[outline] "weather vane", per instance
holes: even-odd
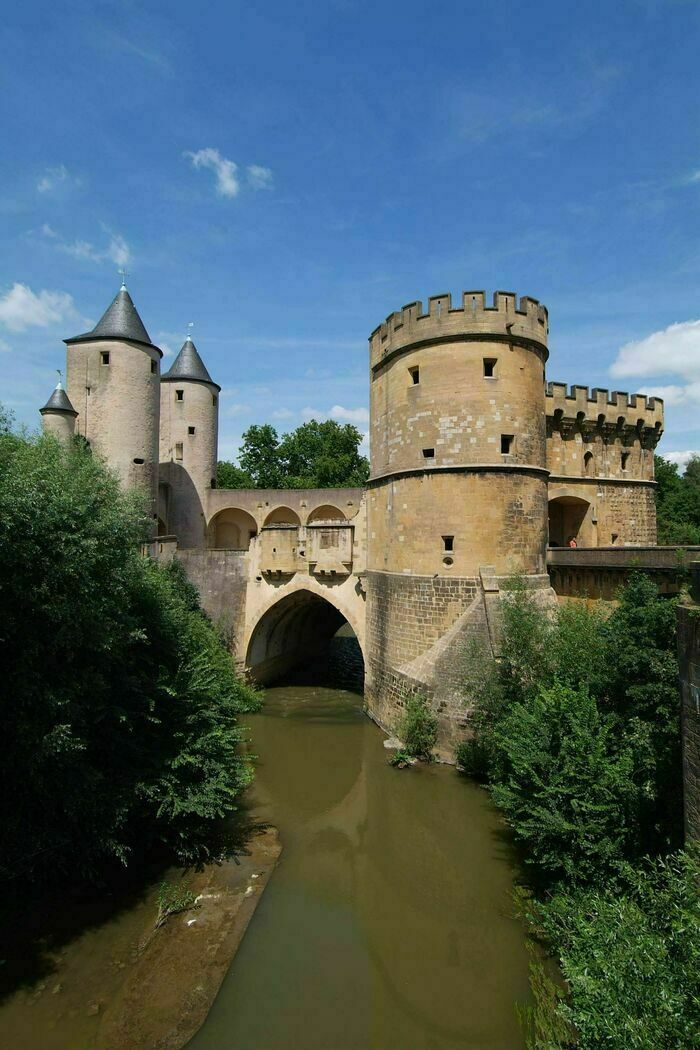
[[[122,278],[122,286],[121,284],[122,289],[126,289],[126,278],[129,272],[124,268],[120,268],[117,272]]]
[[[187,334],[186,338],[191,341],[191,331],[194,325],[194,322],[189,322],[187,325]]]
[[[62,381],[62,372],[60,369],[56,369],[59,378],[58,381],[58,385],[61,385]]]

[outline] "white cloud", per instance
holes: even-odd
[[[65,165],[62,164],[54,167],[47,168],[37,183],[37,190],[41,193],[47,193],[53,190],[56,186],[69,180],[71,175]]]
[[[369,420],[369,413],[366,407],[361,407],[350,409],[339,405],[335,405],[327,411],[309,407],[302,409],[301,414],[305,420],[315,419],[317,420],[332,419],[343,422],[356,424],[366,424]]]
[[[4,340],[0,338],[0,353],[7,353],[11,352],[11,346]]]
[[[683,184],[690,185],[700,183],[700,168],[694,171],[687,174],[682,180]]]
[[[611,374],[616,377],[634,376],[639,377],[660,375],[669,373],[677,375],[689,382],[700,381],[700,320],[692,320],[673,324],[665,329],[652,333],[643,339],[625,344],[620,350],[617,357],[610,370]]]
[[[107,227],[102,227],[109,236],[109,241],[103,248],[96,247],[89,241],[78,239],[72,242],[64,242],[50,225],[44,224],[41,228],[41,233],[47,238],[54,241],[57,249],[78,259],[99,262],[110,261],[119,267],[125,267],[132,259],[131,251],[124,237],[120,234],[111,232]]]
[[[227,417],[231,417],[249,412],[251,409],[251,405],[244,403],[234,403],[226,407],[225,416]]]
[[[258,190],[271,188],[273,180],[273,174],[271,169],[257,165],[249,165],[246,170],[249,185],[254,190]]]
[[[272,412],[272,418],[276,420],[283,421],[294,419],[296,415],[296,413],[289,409],[283,409],[277,409]]]
[[[681,472],[685,470],[689,460],[694,456],[700,456],[700,451],[687,450],[687,451],[668,452],[663,454],[663,458],[671,462],[676,464],[681,468]]]
[[[217,193],[221,196],[234,198],[239,193],[240,185],[236,174],[238,165],[233,161],[222,157],[218,149],[209,147],[195,151],[185,151],[184,156],[190,159],[195,169],[210,169],[216,174]]]
[[[10,290],[0,296],[0,324],[11,331],[19,332],[31,327],[45,327],[62,322],[76,313],[72,297],[68,293],[43,290],[37,294],[24,284],[15,282]]]

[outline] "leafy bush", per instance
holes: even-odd
[[[558,891],[550,901],[533,905],[530,915],[537,928],[557,949],[569,995],[559,993],[536,973],[537,1011],[539,1017],[537,1045],[552,1050],[575,1046],[591,1050],[660,1050],[683,1050],[700,1046],[700,1000],[697,977],[700,966],[700,868],[697,855],[680,852],[635,868],[624,864],[610,888],[578,888]],[[568,1039],[561,1034],[573,1026],[578,1036]]]
[[[432,758],[432,752],[436,742],[438,722],[437,716],[431,711],[424,697],[412,695],[405,700],[404,714],[401,719],[398,732],[399,737],[404,743],[404,750],[409,756],[428,761]]]
[[[106,858],[126,859],[160,842],[186,861],[207,857],[215,824],[233,809],[252,772],[240,753],[239,715],[255,706],[255,696],[236,679],[230,658],[178,568],[162,569],[138,554],[146,523],[139,497],[122,492],[115,477],[80,443],[67,451],[49,437],[27,439],[0,427],[0,658],[3,668],[3,761],[0,767],[0,821],[4,830],[0,875],[30,877],[62,869],[90,871]]]
[[[495,802],[504,812],[518,839],[527,845],[527,859],[550,877],[584,880],[612,869],[619,857],[628,853],[637,834],[635,819],[640,789],[635,781],[635,755],[625,742],[618,719],[601,713],[595,701],[588,693],[557,684],[525,702],[514,704],[495,730],[495,743],[500,753],[499,778],[490,789]]]

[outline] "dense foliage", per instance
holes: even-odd
[[[275,428],[268,424],[250,427],[244,434],[239,455],[240,466],[224,461],[218,463],[217,484],[219,488],[322,488],[362,486],[369,476],[368,460],[358,451],[363,437],[356,427],[349,424],[342,425],[333,420],[321,422],[312,420],[280,438]]]
[[[438,719],[423,696],[411,695],[405,699],[403,714],[398,725],[398,735],[403,743],[402,754],[429,762],[432,758],[437,738]]]
[[[658,540],[659,544],[673,545],[700,544],[700,456],[694,455],[690,460],[683,475],[679,473],[678,466],[659,456],[655,456],[656,499]]]
[[[562,998],[539,966],[535,972],[537,1048],[685,1048],[698,1018],[697,984],[686,964],[700,955],[700,915],[688,902],[699,891],[697,863],[683,853],[650,863],[648,856],[662,858],[680,845],[682,809],[679,706],[675,641],[675,601],[659,597],[652,581],[637,573],[619,595],[619,604],[606,619],[599,610],[569,603],[547,613],[521,581],[514,579],[503,603],[503,630],[499,662],[489,667],[470,660],[469,691],[475,702],[475,739],[460,746],[457,757],[465,770],[487,777],[494,800],[501,807],[523,849],[537,893],[529,913],[560,957],[569,992]],[[655,981],[664,1000],[651,1006]]]
[[[139,556],[145,521],[137,498],[122,493],[116,480],[87,449],[77,444],[67,452],[51,437],[29,438],[11,433],[8,427],[0,428],[0,658],[3,669],[3,759],[0,769],[0,822],[3,829],[0,875],[31,877],[63,867],[88,871],[110,857],[124,861],[160,842],[186,861],[206,857],[220,819],[232,811],[252,773],[238,750],[242,735],[237,716],[255,706],[257,700],[235,677],[230,659],[214,628],[198,608],[197,596],[176,566],[166,570]]]

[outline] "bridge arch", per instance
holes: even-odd
[[[252,538],[257,535],[257,523],[251,514],[241,508],[230,507],[223,509],[213,516],[209,524],[209,546],[218,549],[248,550]]]
[[[328,504],[323,504],[314,508],[309,514],[307,520],[307,524],[328,524],[347,523],[347,516],[338,507]]]
[[[363,616],[357,616],[358,611],[348,607],[349,603],[333,593],[328,587],[318,587],[308,579],[302,584],[286,589],[282,596],[277,596],[262,608],[248,632],[245,650],[245,665],[255,680],[264,685],[279,679],[295,669],[315,661],[321,656],[339,630],[347,624],[357,640],[363,663],[365,662],[363,628]],[[357,595],[357,601],[362,604],[362,599]]]
[[[265,518],[263,523],[263,527],[274,525],[300,526],[301,522],[299,515],[293,510],[286,506],[279,506],[270,511]]]

